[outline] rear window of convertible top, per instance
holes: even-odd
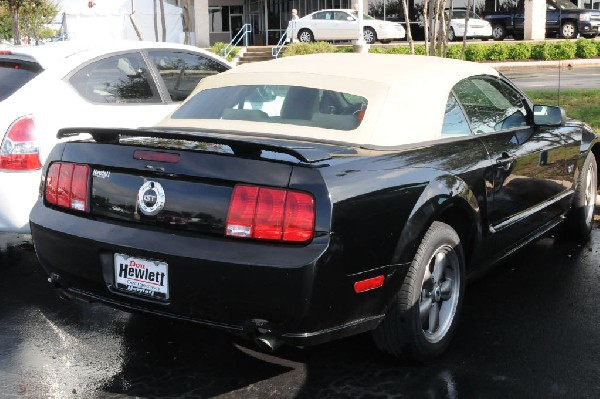
[[[279,123],[339,130],[352,130],[359,127],[367,107],[367,101],[364,97],[328,90],[296,86],[272,85],[244,85],[207,89],[199,92],[183,105],[172,115],[172,119],[216,119]]]

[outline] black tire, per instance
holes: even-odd
[[[572,39],[577,37],[578,33],[577,25],[575,22],[571,21],[565,21],[561,26],[560,32],[559,33],[561,38],[568,39]]]
[[[447,38],[449,42],[452,42],[456,40],[456,35],[454,30],[451,26],[449,32],[448,30]]]
[[[373,333],[374,342],[381,351],[394,356],[406,356],[422,362],[430,360],[440,355],[447,347],[455,332],[463,300],[465,267],[463,249],[458,235],[452,227],[442,222],[434,222],[429,228],[420,244],[402,285],[392,302],[385,317]]]
[[[597,182],[597,165],[595,157],[593,153],[589,152],[584,163],[577,182],[577,187],[574,196],[572,207],[558,233],[559,238],[574,240],[584,240],[588,238],[591,232],[593,223],[596,199],[598,185]]]
[[[363,30],[363,37],[366,43],[371,44],[375,43],[376,40],[377,42],[377,37],[376,33],[374,29],[370,27],[365,27]]]
[[[392,40],[388,39],[386,40],[381,40],[379,41],[383,44],[387,44],[391,43]]]
[[[501,41],[502,40],[506,37],[507,33],[506,28],[503,24],[494,24],[492,27],[492,38],[497,41]]]
[[[298,33],[298,41],[301,42],[313,42],[314,40],[314,36],[312,32],[308,29],[301,29]]]

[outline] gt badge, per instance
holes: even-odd
[[[150,216],[156,215],[164,208],[165,200],[165,195],[164,190],[158,182],[148,181],[142,185],[138,193],[137,202],[139,208],[143,214]]]

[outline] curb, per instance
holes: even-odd
[[[573,59],[563,60],[541,61],[529,61],[485,62],[483,63],[499,70],[515,70],[533,68],[539,69],[540,68],[551,68],[555,69],[559,67],[563,69],[570,69],[578,67],[596,67],[600,66],[600,58],[594,58],[590,59]]]

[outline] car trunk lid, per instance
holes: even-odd
[[[286,191],[293,169],[298,167],[317,169],[331,158],[331,151],[343,152],[344,148],[334,145],[326,146],[260,137],[241,137],[229,134],[203,133],[180,131],[148,130],[86,129],[73,128],[60,130],[59,138],[83,132],[91,134],[96,143],[75,141],[66,144],[61,157],[63,162],[84,163],[90,166],[91,195],[89,199],[89,210],[92,217],[143,225],[147,227],[221,236],[225,235],[230,204],[236,185]]]

